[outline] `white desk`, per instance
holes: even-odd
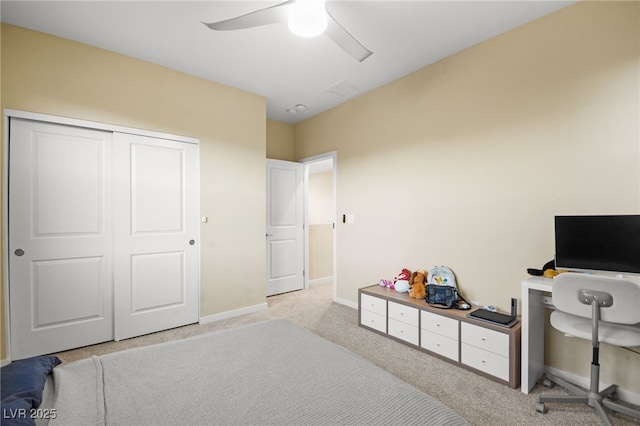
[[[545,321],[544,310],[553,306],[544,303],[543,298],[546,294],[552,292],[553,284],[553,279],[542,277],[532,277],[522,282],[522,313],[521,318],[522,322],[521,357],[521,392],[528,394],[544,373],[544,343]]]

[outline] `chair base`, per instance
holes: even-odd
[[[578,387],[554,375],[547,373],[544,382],[545,386],[552,387],[556,383],[569,391],[570,395],[541,395],[535,408],[537,412],[544,413],[548,412],[545,406],[545,402],[556,403],[583,403],[592,407],[600,417],[606,426],[613,425],[603,407],[627,415],[636,419],[640,419],[640,411],[632,409],[626,406],[614,402],[617,398],[617,385],[611,385],[602,391],[598,391],[598,383],[592,384],[592,390],[588,391]]]

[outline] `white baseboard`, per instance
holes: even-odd
[[[328,276],[326,277],[318,278],[310,280],[309,281],[309,286],[320,284],[324,284],[333,282],[333,276]]]
[[[358,304],[353,302],[346,299],[335,297],[334,300],[334,302],[344,305],[357,310],[358,308]]]
[[[205,316],[199,318],[199,322],[202,324],[213,322],[236,317],[260,311],[268,309],[268,305],[266,302],[260,304],[234,310],[224,312],[217,314]]]
[[[579,376],[568,372],[551,367],[545,365],[545,371],[569,382],[577,385],[588,390],[590,378]],[[636,405],[640,405],[640,394],[638,393],[620,388],[618,388],[617,392],[620,400]],[[600,389],[604,389],[611,384],[600,382]]]
[[[2,359],[4,360],[0,360],[0,367],[2,367],[11,363],[12,362],[8,359]]]

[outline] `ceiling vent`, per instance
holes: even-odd
[[[323,91],[338,97],[342,99],[349,99],[363,92],[363,88],[353,83],[351,83],[344,79],[340,81],[325,89]]]

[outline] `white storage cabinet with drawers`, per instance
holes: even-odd
[[[520,322],[509,329],[467,317],[468,312],[452,309],[440,309],[429,306],[424,300],[412,299],[407,294],[376,285],[359,289],[359,325],[425,352],[497,381],[515,389],[520,385]]]

